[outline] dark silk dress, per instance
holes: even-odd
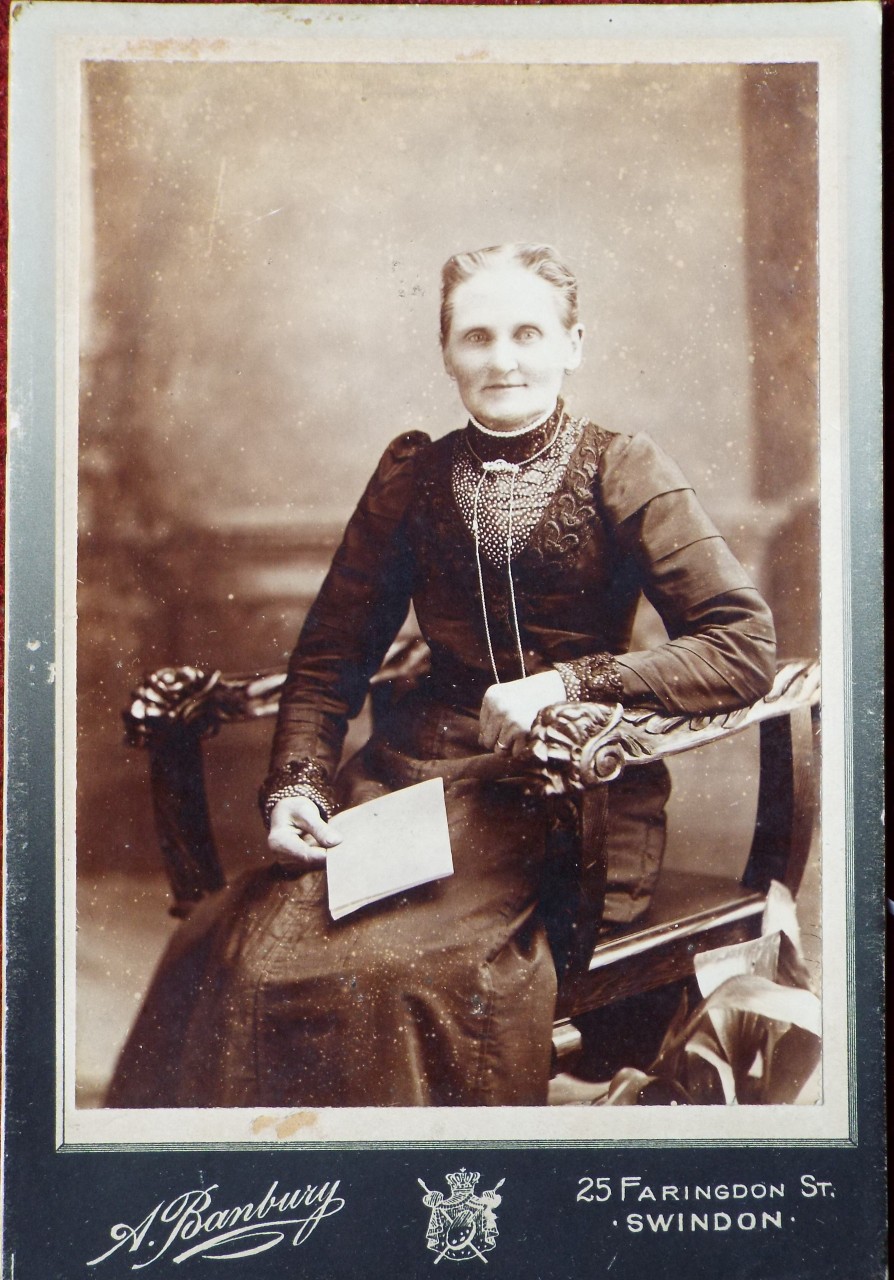
[[[479,747],[477,711],[493,679],[473,538],[451,485],[455,461],[474,426],[434,441],[412,432],[389,445],[358,506],[291,659],[274,742],[273,769],[303,759],[320,765],[343,807],[434,776],[444,780],[455,875],[331,922],[322,871],[302,874],[280,864],[252,871],[199,907],[169,946],[117,1066],[106,1104],[116,1107],[538,1105],[546,1101],[557,972],[540,907],[548,833],[543,802],[526,787],[516,764]],[[558,420],[573,446],[560,482],[510,566],[527,675],[598,654],[616,655],[625,700],[674,711],[710,712],[746,704],[767,692],[775,663],[770,613],[672,462],[645,436],[625,437],[561,414]],[[663,847],[667,778],[662,766],[642,766],[611,788],[608,917],[628,921],[647,908]],[[412,604],[431,653],[431,675],[380,723],[370,743],[336,775],[348,718],[360,712],[371,679]],[[506,565],[480,558],[491,645],[501,680],[521,675]],[[634,616],[641,593],[657,608],[670,638],[656,649],[628,652]],[[475,436],[476,452],[517,448]]]

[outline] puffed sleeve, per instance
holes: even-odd
[[[351,519],[319,593],[308,614],[290,660],[281,698],[268,778],[262,790],[262,809],[274,794],[308,794],[330,813],[328,786],[337,767],[349,719],[361,710],[370,679],[407,616],[412,590],[412,559],[405,535],[405,518],[413,487],[415,458],[431,441],[423,432],[411,432],[397,438],[386,450]]]
[[[656,608],[668,632],[668,643],[653,648],[614,656],[625,702],[645,702],[669,711],[714,712],[749,704],[768,692],[775,670],[775,634],[769,609],[698,501],[678,467],[645,434],[613,437],[604,452],[600,478],[602,504],[622,555],[631,557],[637,566],[644,594]]]

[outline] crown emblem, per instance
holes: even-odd
[[[451,1190],[454,1193],[461,1191],[473,1191],[475,1186],[480,1178],[480,1173],[468,1171],[461,1167],[460,1171],[446,1175],[446,1179]]]
[[[436,1254],[433,1262],[438,1263],[444,1258],[453,1261],[480,1260],[487,1263],[485,1254],[495,1247],[498,1234],[496,1211],[502,1200],[499,1190],[505,1180],[501,1178],[492,1189],[476,1194],[474,1188],[482,1175],[464,1168],[445,1176],[451,1192],[446,1198],[440,1191],[429,1189],[421,1179],[417,1179],[424,1192],[423,1203],[430,1213],[426,1236],[427,1248]]]

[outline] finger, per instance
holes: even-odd
[[[323,848],[330,848],[341,843],[343,837],[340,833],[327,823],[317,813],[311,818],[292,819],[292,827],[312,838],[312,841]]]
[[[497,736],[494,746],[494,750],[499,754],[508,757],[513,753],[514,745],[518,737],[518,731],[509,721],[504,721]]]
[[[301,836],[305,835],[310,838],[310,844],[315,844],[324,848],[328,848],[341,843],[342,837],[336,829],[325,822],[316,804],[307,797],[286,797],[275,805],[271,813],[270,824],[271,833],[276,831],[282,834],[296,832]]]
[[[268,840],[268,847],[273,854],[279,857],[287,857],[290,861],[294,860],[306,868],[311,869],[323,867],[326,861],[326,851],[319,847],[306,843],[294,828],[281,828],[271,831]]]
[[[528,749],[528,734],[521,732],[514,737],[511,747],[511,754],[514,759],[518,759],[525,755]]]
[[[508,721],[503,721],[493,746],[493,750],[496,754],[509,758],[514,752],[515,744],[520,736],[519,730]]]
[[[480,729],[479,738],[483,746],[489,749],[493,748],[497,740],[503,718],[502,714],[495,705],[494,690],[488,690],[483,700],[480,713]]]

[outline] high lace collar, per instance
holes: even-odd
[[[545,448],[556,436],[564,411],[563,401],[559,399],[553,412],[545,421],[521,433],[504,435],[483,430],[471,419],[465,429],[467,440],[475,456],[485,462],[500,459],[513,463],[523,463]]]

